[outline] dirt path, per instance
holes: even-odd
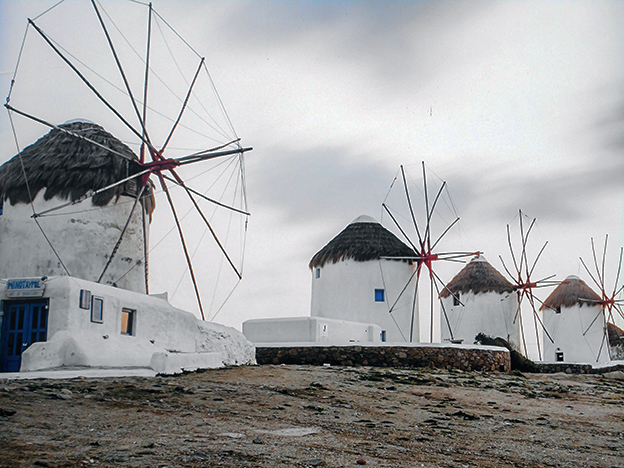
[[[222,369],[173,377],[10,381],[0,381],[0,467],[73,467],[77,466],[126,467],[277,467],[308,466],[351,467],[363,465],[378,467],[526,467],[624,467],[624,381],[609,376],[490,374],[425,370],[288,366],[264,366]]]

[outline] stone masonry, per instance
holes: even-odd
[[[395,367],[427,367],[447,369],[459,369],[465,371],[486,371],[507,372],[511,370],[510,355],[508,349],[496,347],[484,347],[474,348],[447,346],[391,346],[333,345],[329,346],[309,345],[287,345],[285,346],[257,346],[256,351],[256,359],[259,364],[293,364],[351,366]]]

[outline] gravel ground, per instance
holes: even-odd
[[[283,366],[250,366],[171,376],[57,380],[0,380],[0,467],[114,467],[280,467],[305,466],[352,467],[363,465],[381,467],[624,467],[624,373],[616,372],[602,376],[554,374],[494,374],[412,369]]]

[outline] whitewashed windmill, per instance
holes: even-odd
[[[553,337],[554,343],[546,343],[544,360],[588,363],[592,364],[624,359],[624,347],[622,341],[622,332],[615,322],[615,314],[624,319],[622,308],[623,301],[620,297],[624,287],[620,282],[623,251],[621,247],[615,280],[612,287],[607,283],[605,269],[607,254],[608,237],[606,235],[600,265],[597,256],[593,237],[591,243],[594,269],[593,273],[581,257],[581,263],[598,289],[599,293],[594,292],[584,281],[575,276],[570,276],[560,284],[546,300],[541,308],[544,315],[544,322]]]
[[[500,337],[512,343],[519,348],[519,325],[516,316],[518,305],[518,297],[515,293],[515,287],[481,255],[474,258],[448,283],[440,295],[449,322],[442,321],[442,342],[454,341],[472,345],[478,333],[483,333],[494,338]]]
[[[95,1],[57,5],[29,21],[5,105],[16,137],[17,156],[0,170],[0,187],[4,208],[0,226],[5,235],[3,255],[20,235],[35,248],[24,248],[21,264],[15,252],[0,270],[0,276],[58,274],[74,276],[149,293],[148,266],[157,259],[149,254],[148,229],[155,198],[170,209],[167,216],[161,208],[155,214],[156,219],[168,219],[178,237],[177,246],[160,244],[168,232],[151,241],[167,252],[159,256],[168,272],[168,287],[174,288],[181,281],[195,298],[201,318],[207,318],[202,295],[210,297],[213,317],[221,306],[213,287],[216,277],[209,277],[208,264],[221,276],[228,268],[235,284],[242,278],[242,258],[248,213],[246,205],[243,153],[252,148],[243,148],[228,118],[204,60],[150,4],[129,1],[122,13],[113,6]],[[22,151],[23,142],[42,132],[41,127],[52,129],[48,135]],[[56,68],[44,81],[34,79],[41,74],[42,64],[51,64]],[[201,190],[190,188],[188,180],[202,175]],[[205,163],[190,173],[185,167],[201,161]],[[81,18],[74,30],[67,15]],[[139,35],[140,19],[147,20],[146,30]],[[100,237],[94,238],[93,226],[101,226]],[[54,106],[47,105],[51,95],[59,96]],[[79,115],[90,118],[64,124]],[[185,270],[189,281],[180,279]],[[185,226],[195,226],[191,233]]]

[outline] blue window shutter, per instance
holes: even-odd
[[[385,300],[385,290],[383,289],[375,289],[375,301],[378,302],[384,302]]]

